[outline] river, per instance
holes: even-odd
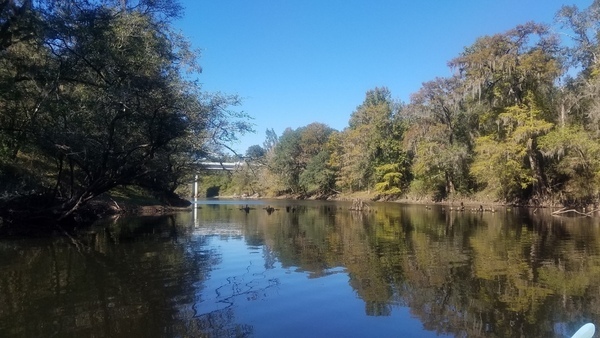
[[[70,237],[0,240],[0,337],[568,337],[587,321],[600,325],[600,229],[598,218],[551,216],[547,210],[497,208],[496,212],[454,211],[438,206],[371,203],[361,212],[349,210],[351,203],[339,202],[265,200],[253,201],[199,201],[193,211],[154,217],[123,217],[107,219]]]

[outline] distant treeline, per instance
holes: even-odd
[[[371,191],[379,198],[390,199],[406,196],[439,200],[459,197],[534,204],[587,204],[598,202],[600,183],[600,21],[600,2],[595,1],[589,8],[581,10],[574,6],[565,6],[557,14],[554,26],[529,22],[503,33],[479,38],[448,64],[455,76],[430,80],[405,103],[395,101],[387,88],[376,88],[367,92],[364,101],[352,114],[347,129],[337,131],[323,124],[313,123],[295,130],[287,129],[279,136],[268,129],[266,144],[251,146],[246,153],[250,167],[234,174],[228,189],[240,193],[280,194],[289,193],[304,196],[327,196],[342,192]]]

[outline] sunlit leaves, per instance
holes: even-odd
[[[340,138],[342,149],[340,175],[338,181],[341,187],[350,191],[372,189],[375,184],[381,183],[379,187],[389,186],[391,180],[378,181],[383,178],[381,174],[377,177],[375,167],[389,165],[405,166],[405,154],[402,148],[402,136],[405,128],[398,112],[403,108],[391,99],[391,94],[387,88],[376,88],[367,92],[363,103],[357,107],[351,116],[348,129],[344,130]],[[404,180],[400,185],[407,184]]]
[[[325,191],[332,187],[329,182],[333,180],[333,173],[328,173],[329,152],[325,149],[330,134],[333,133],[333,129],[321,123],[313,123],[295,130],[287,128],[278,140],[273,150],[273,156],[270,161],[269,167],[274,174],[279,177],[284,189],[295,193],[304,192],[305,190],[314,191]]]
[[[521,105],[507,107],[503,112],[498,115],[498,133],[477,138],[475,144],[475,150],[476,156],[471,171],[478,181],[485,184],[498,198],[509,200],[521,198],[523,191],[533,185],[542,183],[537,156],[537,138],[549,132],[553,125],[539,118],[540,112],[535,105],[531,103],[531,106]]]
[[[468,175],[468,166],[471,156],[465,146],[458,144],[449,144],[423,140],[418,145],[416,150],[412,168],[416,179],[420,181],[424,185],[422,189],[429,193],[433,193],[437,197],[444,197],[455,192],[455,184],[459,184],[458,188],[464,191],[468,186],[465,175]]]
[[[499,198],[510,200],[518,197],[521,190],[525,189],[533,183],[534,179],[532,171],[523,165],[526,154],[526,148],[521,145],[511,142],[498,142],[490,136],[484,136],[476,139],[476,145],[475,149],[476,155],[471,170],[476,179]]]
[[[493,107],[503,106],[521,103],[526,93],[532,91],[540,93],[546,90],[561,73],[561,67],[554,54],[558,49],[558,40],[550,34],[546,26],[529,22],[519,26],[503,34],[481,37],[460,56],[451,61],[449,65],[458,69],[465,78],[474,96],[480,99],[484,99]]]
[[[556,130],[541,138],[539,142],[540,149],[547,158],[552,159],[556,161],[555,167],[558,174],[566,176],[568,178],[565,182],[562,191],[566,195],[562,198],[566,201],[585,201],[596,196],[599,192],[598,186],[600,185],[600,145],[596,139],[588,132],[576,127],[564,127]]]
[[[452,61],[451,65],[459,68],[469,86],[477,89],[478,95],[485,94],[487,115],[482,115],[480,119],[483,123],[482,134],[475,142],[475,161],[470,169],[474,176],[498,198],[508,200],[526,197],[524,193],[530,186],[534,187],[532,194],[543,195],[546,184],[537,146],[537,138],[549,132],[553,126],[541,105],[542,99],[562,71],[554,53],[558,44],[553,36],[549,35],[546,26],[529,23],[502,34],[481,38],[461,56]]]
[[[368,151],[368,143],[369,139],[367,127],[357,127],[359,128],[344,130],[342,138],[342,145],[343,149],[340,163],[341,165],[340,172],[340,176],[337,183],[342,187],[351,191],[360,190],[364,190],[369,188],[371,174],[373,169],[370,162],[370,157]]]
[[[375,168],[375,174],[377,178],[377,182],[375,186],[375,190],[379,193],[385,196],[390,196],[388,195],[396,196],[402,194],[403,176],[403,168],[397,163],[390,164],[386,164],[379,166]]]
[[[482,136],[476,139],[475,158],[471,171],[476,178],[499,199],[509,200],[521,197],[524,190],[535,184],[540,183],[540,175],[536,170],[538,165],[536,156],[537,150],[537,138],[549,132],[554,125],[540,118],[540,112],[534,104],[530,106],[522,105],[509,106],[498,115],[498,132],[486,136]]]
[[[414,191],[418,190],[420,194],[424,193],[433,194],[435,199],[445,198],[457,191],[466,192],[469,188],[468,167],[471,158],[470,151],[472,140],[471,128],[476,127],[469,119],[467,109],[467,102],[462,94],[463,82],[457,77],[451,78],[439,78],[423,84],[422,88],[411,97],[411,103],[408,108],[409,112],[414,116],[414,121],[406,135],[404,142],[411,145],[411,150],[414,156],[412,169],[418,184],[413,185]]]

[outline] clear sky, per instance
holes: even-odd
[[[408,102],[411,94],[419,90],[423,82],[452,75],[447,62],[456,57],[479,37],[503,32],[529,21],[552,24],[555,15],[562,5],[576,5],[581,9],[588,8],[592,0],[281,0],[180,0],[185,9],[185,17],[173,23],[202,54],[199,62],[204,71],[196,76],[205,91],[240,95],[244,103],[238,108],[253,117],[256,133],[244,136],[232,147],[242,154],[251,145],[264,143],[266,128],[273,128],[279,136],[288,126],[294,129],[316,122],[324,123],[337,130],[343,130],[347,125],[350,115],[363,100],[367,91],[376,87],[388,86],[394,99]]]

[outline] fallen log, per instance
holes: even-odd
[[[594,213],[600,210],[600,209],[595,209],[589,212],[581,212],[575,209],[570,209],[562,208],[562,209],[552,212],[553,217],[554,216],[558,216],[569,213],[574,213],[583,216],[588,217],[592,217],[593,213]]]

